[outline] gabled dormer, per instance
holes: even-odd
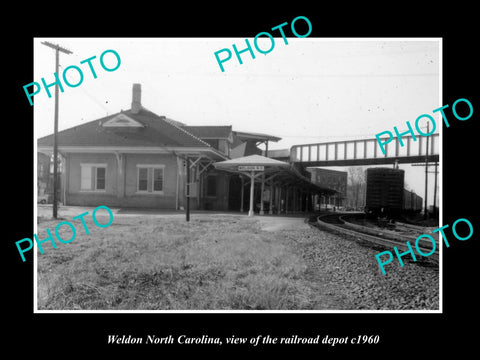
[[[123,113],[119,113],[119,114],[108,120],[102,123],[101,126],[107,128],[142,128],[145,126],[144,125]]]

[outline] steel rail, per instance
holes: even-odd
[[[322,217],[336,216],[332,214],[326,215],[321,215],[316,218],[316,223],[318,227],[326,229],[331,231],[337,233],[344,235],[348,235],[370,243],[384,247],[388,249],[393,250],[394,245],[398,249],[402,251],[408,251],[409,249],[405,242],[396,241],[380,237],[367,234],[343,227],[334,225],[321,220]],[[439,259],[439,252],[437,248],[431,256],[425,257],[419,254],[423,259],[427,260],[431,260],[438,263]],[[432,249],[424,248],[426,247],[417,247],[421,252],[426,253],[430,253]],[[346,222],[340,218],[341,216],[346,214],[338,214],[338,219],[343,222]]]

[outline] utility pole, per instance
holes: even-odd
[[[190,163],[189,165],[190,161],[188,155],[186,158],[186,181],[187,185],[186,190],[186,221],[189,222],[190,220]]]
[[[424,219],[427,219],[428,215],[427,201],[428,193],[428,172],[429,174],[428,167],[429,165],[433,165],[435,164],[429,164],[428,158],[429,154],[429,138],[427,135],[426,142],[426,149],[425,160],[425,164],[412,164],[412,166],[425,166],[425,189],[424,210]],[[436,175],[435,175],[435,179],[434,198],[434,211],[435,209],[435,205],[436,205],[435,201],[436,193]],[[429,124],[427,121],[427,133],[429,133]],[[436,174],[436,167],[435,168],[435,174]],[[434,165],[437,166],[437,163]]]
[[[434,162],[436,163],[428,163],[428,166],[435,166],[435,170],[433,171],[428,171],[428,173],[432,173],[435,174],[434,183],[434,194],[433,205],[435,217],[437,214],[436,210],[437,204],[436,205],[437,191],[437,187],[438,167],[438,162]],[[424,166],[427,168],[426,164],[424,163],[414,163],[416,164],[411,164],[411,166]]]
[[[55,85],[55,100],[54,123],[54,142],[53,146],[54,150],[54,159],[53,190],[53,217],[57,220],[57,195],[58,183],[57,179],[58,165],[58,146],[57,142],[58,128],[58,89],[59,87],[57,82]],[[56,50],[56,63],[55,72],[58,76],[59,68],[59,53],[60,51],[66,54],[72,54],[72,52],[66,49],[46,41],[41,43],[47,46]]]
[[[424,210],[424,219],[427,219],[428,215],[427,201],[427,197],[428,193],[427,194],[428,184],[428,153],[429,141],[429,137],[427,137],[426,140],[426,148],[425,167],[425,196],[424,203],[425,201]],[[427,121],[427,135],[429,132],[429,124]]]
[[[436,199],[437,193],[437,172],[438,162],[435,162],[435,169],[434,192],[433,207],[434,217],[438,216],[437,215]]]

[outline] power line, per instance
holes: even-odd
[[[92,95],[86,91],[84,87],[80,87],[80,90],[88,97],[99,106],[108,114],[109,110],[109,109],[106,108],[101,101],[100,101]],[[63,68],[62,64],[61,66],[60,64],[60,68]]]

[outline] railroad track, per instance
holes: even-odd
[[[363,227],[351,223],[345,220],[345,217],[350,216],[350,214],[340,213],[332,213],[313,217],[309,219],[309,224],[315,227],[342,235],[350,236],[369,246],[379,249],[393,251],[394,245],[399,251],[403,252],[409,250],[405,241],[409,241],[412,248],[415,248],[415,238],[398,235],[398,239],[386,232],[380,235],[376,235],[359,230]],[[439,258],[438,243],[435,252],[431,255],[427,257],[417,256],[417,262],[422,261],[431,261],[438,263]],[[424,253],[431,253],[432,247],[419,246],[419,250]]]

